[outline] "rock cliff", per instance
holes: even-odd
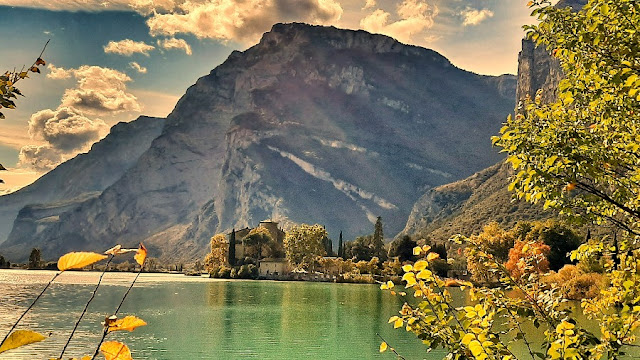
[[[488,138],[497,132],[506,114],[513,110],[515,76],[487,77],[460,70],[435,51],[402,44],[384,35],[303,24],[276,24],[258,44],[243,52],[233,52],[227,60],[189,88],[168,117],[161,134],[121,177],[98,195],[81,200],[70,211],[64,203],[55,208],[64,210],[51,216],[49,207],[29,208],[20,213],[26,218],[43,219],[34,231],[34,221],[19,223],[5,244],[0,245],[0,252],[21,260],[32,246],[41,246],[45,257],[52,257],[69,250],[101,250],[117,243],[129,246],[144,240],[153,255],[167,259],[186,259],[204,256],[209,238],[217,232],[254,225],[268,217],[285,224],[305,222],[324,224],[332,237],[342,230],[346,239],[372,232],[374,218],[382,216],[388,234],[401,231],[418,192],[468,176],[502,158],[492,147]]]

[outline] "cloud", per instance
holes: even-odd
[[[377,3],[376,0],[366,0],[366,2],[362,10],[364,10],[376,7]]]
[[[61,152],[55,149],[50,145],[28,145],[23,147],[20,152],[18,166],[24,168],[32,169],[40,173],[49,171],[65,160],[65,159]]]
[[[139,42],[129,39],[118,41],[110,41],[104,48],[104,53],[112,53],[121,55],[126,56],[131,56],[136,53],[140,53],[149,56],[149,51],[154,50],[155,47],[144,42]]]
[[[77,109],[70,107],[61,107],[55,110],[48,109],[37,112],[32,115],[29,121],[29,134],[34,139],[40,139],[45,141],[52,147],[66,153],[72,151],[83,150],[89,145],[99,139],[107,129],[106,123],[100,119],[89,119]]]
[[[481,10],[470,8],[472,7],[468,7],[459,13],[463,19],[463,26],[474,26],[479,24],[485,20],[494,16],[494,13],[490,10],[485,8]]]
[[[186,1],[170,12],[154,12],[147,21],[151,36],[173,36],[180,33],[194,35],[199,38],[208,38],[226,41],[230,40],[245,43],[253,43],[276,22],[301,21],[319,24],[333,23],[341,17],[343,10],[339,3],[333,0],[218,0],[216,1]]]
[[[109,10],[128,10],[135,9],[141,12],[146,11],[151,11],[151,9],[164,9],[168,10],[175,6],[175,1],[171,0],[111,0],[107,1],[103,0],[81,0],[83,1],[74,0],[0,0],[0,5],[46,9],[56,11],[86,11],[95,12]]]
[[[361,28],[370,32],[384,34],[395,38],[404,43],[411,43],[414,35],[421,33],[434,25],[434,19],[439,13],[438,8],[434,5],[429,5],[426,1],[416,0],[405,0],[395,8],[398,20],[390,22],[391,14],[381,9],[377,9],[373,12],[362,19],[359,24]]]
[[[147,68],[142,66],[136,62],[130,62],[128,66],[135,70],[139,73],[146,74],[148,70],[147,69]]]
[[[184,50],[187,55],[192,55],[192,50],[189,44],[184,40],[182,39],[170,38],[168,39],[158,40],[158,46],[165,49],[180,49]]]
[[[69,69],[59,68],[52,65],[51,71],[46,77],[56,79],[64,79],[73,76],[77,81],[77,86],[74,88],[66,89],[62,97],[61,106],[72,107],[94,114],[114,113],[126,111],[132,111],[137,112],[141,111],[141,107],[135,96],[127,91],[126,87],[126,83],[131,81],[130,77],[124,73],[110,68],[84,65],[76,69]]]

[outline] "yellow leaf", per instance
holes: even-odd
[[[71,252],[60,257],[58,264],[58,269],[61,271],[72,269],[80,269],[86,266],[91,265],[108,257],[104,255],[91,252]]]
[[[421,261],[418,261],[414,264],[413,269],[417,272],[418,272],[425,269],[427,266],[428,264],[429,263],[423,260],[419,260]]]
[[[432,253],[434,252],[430,253],[429,253],[427,257],[427,261],[432,261],[439,258],[439,254],[437,253]]]
[[[413,248],[413,255],[417,255],[416,256],[420,255],[420,254],[422,250],[423,249],[419,246]]]
[[[20,347],[26,345],[47,339],[42,335],[36,332],[28,330],[17,330],[12,333],[0,346],[0,353]]]
[[[388,346],[386,342],[382,342],[380,345],[379,351],[380,353],[385,352],[388,348]]]
[[[413,270],[413,269],[412,265],[408,264],[402,266],[402,270],[405,272],[409,272]]]
[[[122,330],[132,331],[138,327],[147,325],[147,323],[143,320],[134,316],[126,316],[125,318],[117,320],[109,324],[108,328],[108,332],[117,331],[124,331]]]
[[[397,319],[394,323],[394,328],[399,328],[403,326],[403,320],[401,319]]]
[[[461,341],[463,345],[469,345],[470,342],[475,339],[475,336],[473,334],[469,333],[467,333],[462,339]]]
[[[407,272],[409,273],[405,273],[402,278],[402,281],[404,281],[407,283],[406,287],[410,287],[416,284],[416,280],[415,275],[413,272]]]
[[[474,340],[469,343],[469,350],[472,352],[473,356],[478,357],[481,353],[482,355],[483,351],[482,346],[479,341],[475,340]]]
[[[105,356],[105,360],[132,360],[131,353],[128,347],[124,344],[119,342],[113,341],[108,341],[110,342],[105,342],[100,346],[100,350],[103,354]]]
[[[419,272],[416,277],[419,279],[423,279],[424,280],[429,278],[432,276],[432,272],[428,270],[423,270]]]
[[[394,322],[400,318],[397,316],[393,316],[389,319],[388,323],[390,323]]]
[[[134,258],[139,265],[142,266],[143,266],[147,256],[147,250],[145,246],[141,243],[140,242],[139,247]]]
[[[118,255],[130,252],[136,252],[139,250],[137,249],[122,249],[122,247],[121,245],[117,245],[112,248],[104,252],[104,254],[111,255]]]

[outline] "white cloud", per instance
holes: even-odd
[[[168,39],[158,40],[158,46],[165,49],[180,49],[184,50],[187,55],[192,55],[192,50],[189,44],[183,39],[170,38]]]
[[[479,24],[485,20],[494,16],[494,13],[490,10],[485,8],[485,9],[480,10],[469,7],[459,13],[463,19],[463,26],[474,26]]]
[[[121,55],[126,56],[131,56],[136,53],[140,53],[149,56],[149,51],[154,50],[155,47],[144,42],[140,42],[129,39],[125,39],[120,41],[110,41],[104,48],[104,53],[112,53]]]
[[[366,2],[362,10],[364,10],[376,7],[377,3],[376,0],[366,0]]]
[[[430,28],[434,25],[434,19],[438,14],[438,8],[434,5],[430,5],[426,1],[418,0],[404,0],[396,9],[398,20],[391,22],[390,19],[392,15],[388,12],[381,9],[377,9],[373,12],[362,19],[359,24],[361,28],[370,32],[384,34],[395,38],[404,43],[411,43],[414,35],[421,33]]]
[[[50,146],[63,152],[68,152],[82,150],[100,138],[107,129],[106,123],[100,119],[88,119],[83,113],[76,109],[71,107],[60,107],[55,110],[47,109],[34,113],[29,120],[29,134],[34,139],[40,139],[46,141]]]
[[[28,145],[23,147],[20,152],[18,166],[22,168],[32,169],[40,173],[49,171],[56,167],[59,164],[66,160],[60,151],[47,144],[48,145]]]
[[[129,65],[130,67],[138,72],[143,74],[147,73],[147,68],[142,66],[136,62],[130,62]]]
[[[47,77],[55,79],[62,79],[74,76],[77,81],[77,87],[65,90],[61,102],[61,106],[73,107],[86,112],[94,114],[113,113],[128,111],[138,112],[142,109],[135,96],[127,91],[126,87],[126,83],[131,81],[130,77],[124,73],[110,68],[84,65],[76,69],[70,69],[58,68],[52,65],[51,70]]]
[[[341,17],[343,10],[339,3],[333,0],[217,0],[215,1],[187,1],[179,5],[173,10],[169,12],[154,12],[147,21],[152,36],[173,36],[180,33],[187,34],[192,34],[199,38],[208,38],[226,41],[230,40],[246,43],[253,43],[276,22],[301,21],[319,24],[326,24],[335,22]]]

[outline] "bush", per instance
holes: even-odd
[[[603,275],[595,273],[590,273],[586,274],[581,274],[565,283],[561,288],[567,299],[575,300],[588,299],[592,299],[599,295],[601,289],[604,285],[605,279]]]

